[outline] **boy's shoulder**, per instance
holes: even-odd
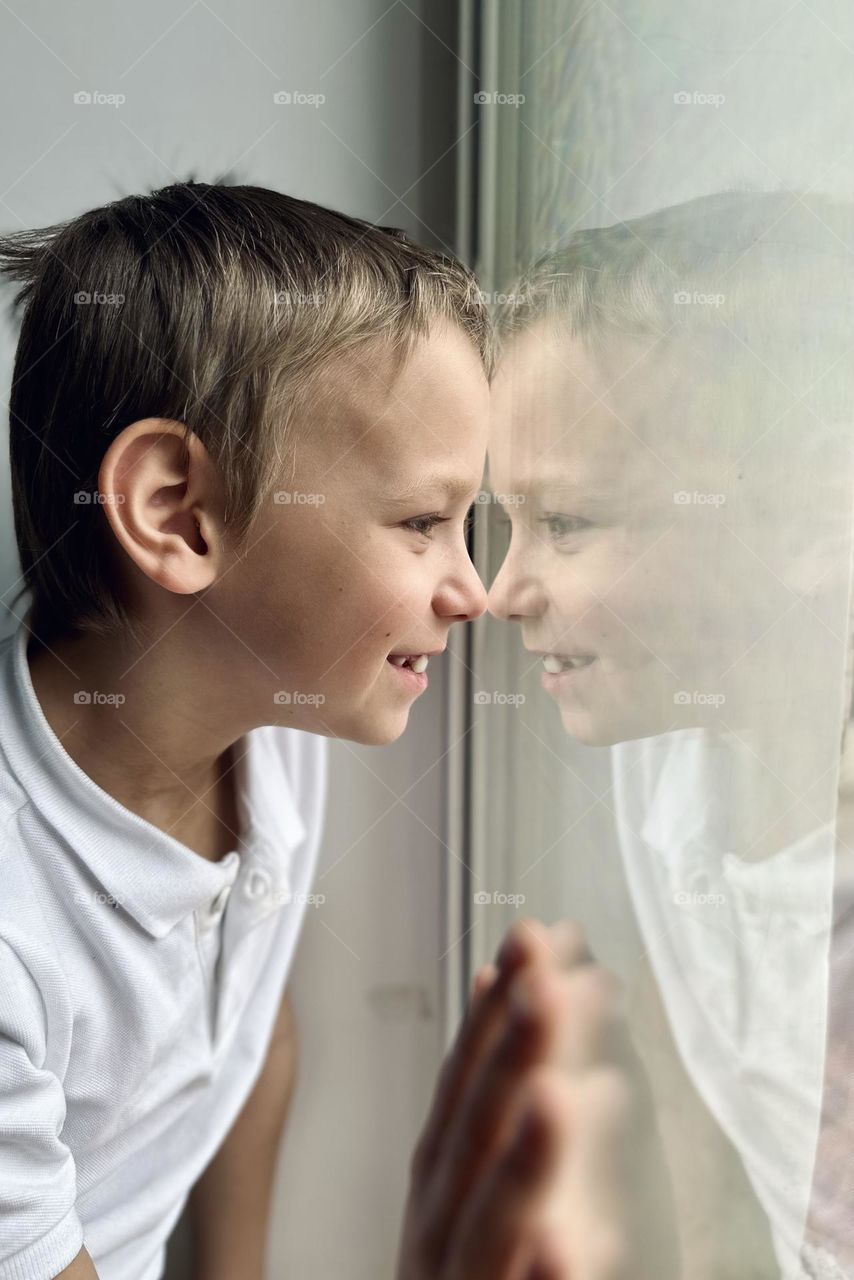
[[[57,1013],[63,1023],[69,1006],[67,981],[55,950],[55,943],[39,902],[34,883],[29,873],[25,848],[18,835],[15,819],[16,811],[4,808],[5,800],[0,797],[0,882],[4,886],[0,904],[0,1020],[4,1034],[9,1035],[10,1024],[16,1029],[18,1041],[25,1045],[33,1062],[41,1066],[48,1051],[48,1023],[54,1025]]]

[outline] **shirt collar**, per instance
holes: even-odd
[[[671,891],[686,890],[698,876],[712,890],[724,889],[737,905],[755,915],[771,913],[786,918],[805,933],[828,934],[832,917],[835,822],[817,819],[814,829],[767,857],[751,862],[739,856],[738,832],[732,818],[736,779],[748,777],[763,765],[734,734],[711,734],[702,729],[684,729],[653,738],[619,743],[611,749],[615,772],[615,796],[622,841],[653,850]]]
[[[265,726],[247,732],[234,746],[238,812],[241,820],[241,838],[236,851],[217,862],[211,862],[127,808],[100,787],[71,759],[44,715],[33,688],[26,652],[30,634],[25,619],[0,648],[0,697],[6,714],[0,718],[0,744],[11,770],[32,805],[74,851],[111,898],[154,937],[161,938],[190,913],[210,902],[223,887],[232,885],[245,864],[265,870],[274,894],[289,890],[288,869],[292,853],[306,835],[283,764],[269,736],[276,729]]]

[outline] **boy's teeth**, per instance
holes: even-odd
[[[591,660],[588,656],[581,656],[566,658],[562,658],[556,655],[551,654],[543,655],[543,662],[546,672],[553,674],[557,674],[566,669],[573,669],[588,665]]]
[[[428,655],[389,655],[389,659],[395,666],[400,667],[407,665],[416,673],[422,673],[426,670],[429,660]]]

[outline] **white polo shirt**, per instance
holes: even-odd
[[[62,1271],[85,1245],[102,1280],[160,1280],[168,1238],[191,1189],[238,1116],[263,1064],[310,891],[320,840],[326,769],[325,738],[290,729],[261,726],[236,743],[241,843],[218,863],[207,860],[119,804],[76,765],[49,726],[35,695],[25,654],[29,633],[23,624],[0,647],[0,1280],[48,1280]]]
[[[791,1280],[813,1273],[832,1279],[838,1271],[804,1272],[810,1250],[802,1250],[820,1121],[826,1053],[829,961],[834,895],[834,826],[817,815],[815,830],[769,857],[752,862],[744,858],[735,801],[756,782],[756,794],[767,766],[736,734],[691,728],[612,746],[615,811],[627,882],[641,933],[683,1062],[709,1109],[738,1152],[768,1220],[782,1275]]]

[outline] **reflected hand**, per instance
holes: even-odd
[[[638,1127],[633,1110],[634,1089],[622,1034],[613,1015],[614,984],[593,963],[579,931],[563,923],[548,928],[536,920],[518,920],[510,930],[494,965],[484,966],[475,977],[469,1009],[440,1074],[429,1116],[410,1165],[410,1186],[396,1280],[605,1280],[624,1275],[668,1277],[661,1251],[643,1247],[637,1257],[656,1258],[656,1271],[627,1270],[629,1250],[636,1244],[620,1178],[628,1149],[636,1144]]]

